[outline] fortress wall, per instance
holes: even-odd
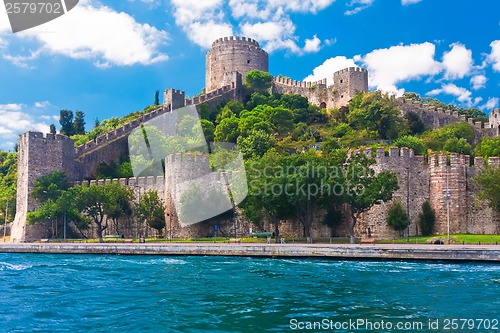
[[[119,138],[109,142],[104,142],[101,144],[99,149],[95,149],[90,152],[80,156],[76,160],[76,170],[75,179],[96,179],[96,168],[99,163],[105,163],[118,162],[122,156],[128,156],[128,135],[124,135]],[[127,133],[130,134],[131,131]]]
[[[41,225],[26,225],[26,214],[39,206],[39,205],[31,195],[34,188],[34,181],[39,178],[54,171],[65,171],[70,179],[74,176],[74,161],[75,157],[73,140],[63,135],[44,134],[39,132],[27,132],[20,136],[18,142],[19,146],[17,192],[17,209],[15,218],[12,226],[11,237],[11,242],[20,242],[31,241],[35,239],[46,238],[46,229]]]
[[[468,168],[466,176],[467,194],[467,205],[468,209],[467,216],[467,222],[466,229],[462,232],[466,233],[477,234],[500,234],[500,214],[496,213],[490,208],[486,202],[478,198],[479,188],[477,184],[473,180],[484,167],[485,163],[483,157],[476,157],[474,160],[474,167]],[[489,164],[496,164],[499,158],[490,158]]]
[[[357,91],[368,91],[368,73],[365,69],[357,67],[350,67],[333,73],[333,82],[334,90],[332,91],[332,95],[335,96],[332,107],[339,108],[339,107],[347,105]]]
[[[406,148],[391,147],[389,150],[389,157],[385,155],[384,147],[379,147],[376,152],[372,152],[371,148],[365,149],[363,153],[367,156],[371,156],[375,159],[376,163],[373,167],[376,172],[388,171],[395,172],[398,179],[399,189],[394,193],[391,201],[377,205],[367,212],[361,215],[356,227],[356,234],[365,237],[369,236],[379,238],[396,238],[400,237],[399,232],[395,231],[387,225],[386,220],[388,210],[395,202],[400,201],[405,209],[407,209],[407,199],[409,193],[410,235],[415,235],[418,231],[418,216],[421,211],[422,205],[429,196],[429,186],[430,176],[428,172],[428,166],[425,164],[423,156],[415,156],[413,150]]]
[[[268,54],[260,48],[259,44],[254,40],[249,38],[232,36],[219,39],[215,41],[206,56],[206,91],[210,92],[222,87],[225,73],[238,71],[244,79],[247,72],[255,69],[258,70],[268,72]]]

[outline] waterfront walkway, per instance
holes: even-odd
[[[355,245],[345,244],[266,244],[260,243],[238,244],[216,243],[149,243],[145,244],[99,243],[31,243],[14,244],[6,243],[0,245],[0,253],[41,253],[64,254],[109,254],[132,255],[186,255],[209,256],[240,256],[281,258],[282,257],[297,257],[349,259],[418,260],[476,261],[500,262],[500,246],[490,245],[460,245],[372,244]]]

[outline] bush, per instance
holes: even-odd
[[[421,235],[426,236],[431,235],[433,232],[435,222],[436,218],[435,213],[431,206],[429,201],[427,199],[422,206],[422,211],[419,215],[419,223],[421,234]]]
[[[401,148],[402,147],[407,147],[413,149],[415,154],[418,155],[424,155],[426,151],[426,148],[424,142],[419,138],[415,136],[413,136],[407,135],[409,136],[404,136],[394,141],[393,144]]]
[[[397,201],[390,207],[388,212],[386,221],[388,225],[396,231],[400,231],[401,236],[403,231],[407,228],[408,218],[407,214],[401,202]]]

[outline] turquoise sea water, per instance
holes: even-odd
[[[177,257],[7,254],[0,254],[0,332],[291,332],[295,331],[318,332],[500,332],[500,325],[494,326],[495,319],[500,319],[500,265],[402,262],[338,261],[298,259],[289,260],[216,257]],[[406,330],[379,326],[382,321],[395,324],[417,325]],[[477,321],[459,322],[460,328],[454,330],[450,321],[446,330],[446,319],[473,319]],[[338,326],[349,321],[360,324],[365,320],[365,326]],[[310,331],[314,322],[323,324]],[[479,319],[489,319],[483,323],[479,328]],[[475,326],[463,329],[463,323]],[[429,319],[434,325],[434,329],[429,328]],[[484,327],[489,321],[490,329]]]

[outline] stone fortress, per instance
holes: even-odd
[[[61,134],[54,135],[28,131],[19,137],[17,197],[17,210],[11,233],[11,242],[26,242],[48,237],[45,225],[27,225],[26,220],[27,213],[37,207],[37,203],[30,194],[34,187],[33,182],[40,177],[53,171],[64,170],[75,183],[82,184],[98,185],[113,181],[132,187],[139,196],[149,190],[156,190],[166,203],[167,233],[174,237],[205,237],[213,234],[213,222],[205,222],[182,229],[176,220],[169,196],[173,174],[185,172],[187,163],[199,163],[199,170],[208,170],[208,159],[194,157],[189,155],[168,157],[165,164],[170,173],[165,177],[146,177],[95,181],[95,171],[98,164],[118,161],[121,156],[128,153],[128,135],[141,124],[180,107],[207,105],[209,109],[231,100],[243,101],[245,73],[255,69],[268,72],[268,56],[255,40],[243,37],[225,37],[215,41],[206,57],[206,92],[193,98],[187,98],[184,92],[176,89],[165,89],[164,102],[161,107],[95,139],[75,148],[73,140]],[[410,235],[418,234],[418,215],[425,200],[430,200],[437,216],[436,233],[445,234],[447,226],[447,205],[443,196],[443,189],[451,189],[450,215],[452,232],[471,233],[500,233],[500,218],[484,203],[478,202],[477,197],[478,190],[472,179],[484,165],[483,158],[476,158],[472,167],[468,156],[452,154],[449,163],[445,155],[431,155],[427,163],[422,156],[414,156],[412,150],[392,147],[387,157],[382,147],[375,152],[368,150],[361,152],[375,157],[377,170],[390,170],[397,174],[400,188],[394,195],[394,200],[400,200],[410,209]],[[270,92],[282,94],[293,93],[307,97],[311,103],[327,109],[345,106],[357,91],[368,91],[368,71],[360,68],[348,68],[332,73],[334,85],[328,86],[326,79],[314,83],[297,81],[282,77],[275,77]],[[492,111],[489,124],[475,123],[455,112],[425,105],[420,102],[398,98],[397,102],[402,114],[417,112],[428,128],[435,129],[454,122],[468,122],[474,126],[477,138],[500,135],[500,109]],[[391,202],[374,207],[362,217],[357,226],[357,237],[367,237],[390,238],[398,235],[385,224],[386,211]],[[237,235],[247,235],[250,228],[269,231],[273,229],[264,221],[261,226],[250,225],[236,211]],[[286,236],[302,237],[302,228],[296,220],[283,223],[282,234]],[[319,218],[313,225],[311,231],[313,237],[330,237],[333,232],[321,223]],[[221,235],[229,236],[234,232],[232,221],[218,221]],[[500,165],[500,157],[491,157],[488,164]],[[341,225],[334,233],[339,236],[346,236],[344,229]],[[125,237],[134,237],[138,235],[132,234]]]

